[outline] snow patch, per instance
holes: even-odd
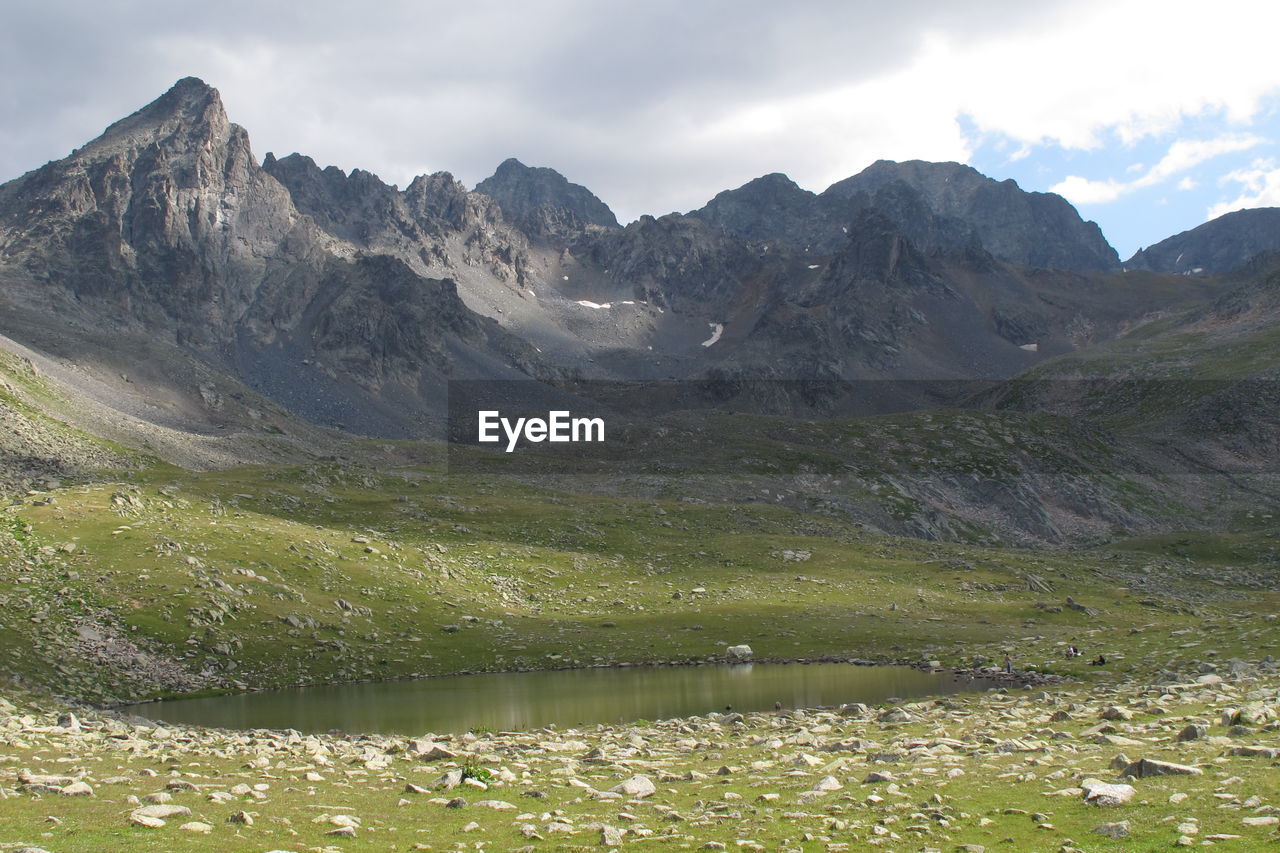
[[[808,269],[812,270],[820,268],[821,264],[808,264]]]
[[[711,337],[700,345],[704,347],[709,347],[717,343],[721,337],[724,330],[723,324],[717,323],[707,323],[712,330]]]
[[[576,303],[581,306],[594,309],[608,309],[612,307],[612,303],[602,303],[604,304],[597,303],[587,300],[577,300]]]
[[[1027,343],[1029,344],[1020,345],[1020,349],[1031,352],[1038,352],[1038,343]]]

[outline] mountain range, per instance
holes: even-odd
[[[1123,265],[1098,228],[1056,194],[1030,193],[955,163],[881,161],[815,195],[776,173],[719,194],[699,210],[620,224],[603,200],[554,171],[507,160],[470,192],[446,171],[417,177],[402,191],[366,171],[321,168],[305,154],[254,157],[246,130],[230,122],[216,89],[188,78],[69,155],[0,187],[0,331],[19,344],[84,365],[124,397],[169,398],[175,422],[262,429],[232,401],[247,394],[314,423],[360,434],[413,438],[438,433],[448,379],[615,380],[959,380],[1008,378],[1043,362],[1114,340],[1152,319],[1205,303],[1220,285],[1191,271],[1222,273],[1280,245],[1275,210],[1240,211],[1148,248]]]

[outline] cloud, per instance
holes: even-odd
[[[1273,33],[1280,29],[1280,4],[1222,0],[1211,7],[1189,1],[1087,0],[1063,5],[1000,0],[951,4],[912,0],[891,4],[836,0],[801,0],[784,6],[768,0],[650,0],[544,0],[531,4],[390,0],[358,8],[341,0],[314,0],[306,4],[258,4],[243,0],[178,6],[153,0],[111,5],[89,0],[45,0],[13,5],[0,35],[0,180],[65,154],[190,73],[220,88],[232,119],[248,127],[256,152],[306,152],[323,164],[365,168],[404,186],[416,173],[447,169],[472,186],[507,156],[557,168],[613,205],[622,218],[700,206],[716,192],[770,171],[785,171],[803,185],[818,190],[880,158],[967,159],[981,134],[1007,136],[1017,157],[1048,145],[1084,151],[1178,131],[1189,117],[1220,114],[1225,135],[1247,133],[1263,98],[1280,90],[1280,64],[1274,62]],[[1102,198],[1127,184],[1071,178],[1076,191]],[[1166,178],[1190,167],[1171,157],[1197,154],[1169,149]]]
[[[1134,182],[1124,183],[1110,179],[1103,181],[1092,180],[1073,175],[1068,177],[1051,187],[1050,191],[1063,196],[1075,204],[1101,204],[1113,201],[1129,191]]]
[[[1138,178],[1125,182],[1109,179],[1102,181],[1092,180],[1077,176],[1069,176],[1050,188],[1076,204],[1097,204],[1108,203],[1136,190],[1160,184],[1178,174],[1217,156],[1249,149],[1266,141],[1255,134],[1225,136],[1206,140],[1178,140],[1170,146],[1164,157]],[[1179,189],[1190,189],[1196,185],[1189,177],[1178,184]]]
[[[1235,183],[1242,185],[1243,191],[1234,199],[1211,206],[1207,212],[1207,219],[1212,219],[1227,213],[1246,208],[1280,206],[1280,171],[1274,159],[1262,158],[1254,161],[1248,168],[1232,171],[1222,178],[1221,184]]]

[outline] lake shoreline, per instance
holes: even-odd
[[[838,656],[824,656],[819,658],[765,658],[747,661],[707,660],[642,664],[623,664],[498,671],[475,671],[416,677],[324,683],[249,690],[205,692],[93,708],[149,722],[145,724],[171,723],[156,706],[187,701],[217,700],[273,694],[287,696],[291,693],[335,688],[401,684],[467,678],[473,676],[524,676],[633,670],[688,670],[703,668],[730,671],[758,664],[769,667],[843,666],[867,669],[903,669],[940,677],[936,694],[927,686],[917,694],[913,689],[863,700],[856,699],[857,686],[852,686],[851,702],[865,701],[870,704],[887,704],[966,692],[1019,689],[1056,684],[1064,680],[1061,676],[1030,672],[1007,673],[995,667],[967,668],[943,668],[934,662],[898,660],[888,662]],[[216,727],[243,730],[344,730],[342,725],[327,727],[300,718],[298,724],[281,726],[276,719],[264,725],[228,725],[222,722],[207,723]],[[846,703],[833,700],[829,693],[821,698],[811,694],[811,701],[796,707],[834,708]],[[652,716],[640,710],[632,709],[638,720]],[[967,681],[973,681],[973,687],[956,687]],[[189,720],[184,724],[205,725],[198,720]],[[350,730],[357,734],[364,730],[357,725]],[[680,691],[680,684],[671,684],[669,689]],[[526,722],[525,726],[536,728],[537,724]],[[333,701],[323,697],[318,701]],[[347,696],[341,701],[353,701]]]

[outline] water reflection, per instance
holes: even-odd
[[[698,715],[724,710],[751,711],[829,705],[851,702],[877,703],[892,697],[908,698],[986,688],[986,682],[900,667],[869,667],[844,664],[745,664],[716,666],[650,667],[472,675],[404,681],[304,688],[134,706],[126,710],[161,721],[233,728],[291,728],[306,732],[343,731],[415,735],[485,729],[493,731],[524,730],[554,724],[564,727],[597,723],[621,723]]]

